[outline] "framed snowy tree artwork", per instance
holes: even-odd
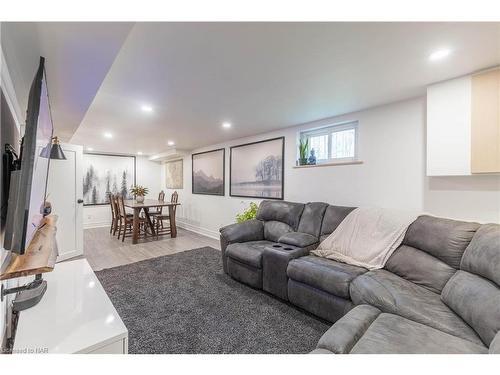
[[[132,199],[130,192],[130,188],[136,185],[136,160],[135,156],[114,155],[89,153],[83,154],[83,198],[85,206],[109,204],[109,194],[121,194],[126,199]]]
[[[230,148],[230,196],[269,199],[274,199],[283,200],[284,192],[284,137],[280,137],[234,146]]]

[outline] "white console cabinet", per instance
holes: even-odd
[[[20,313],[13,349],[13,354],[34,353],[83,353],[108,354],[117,353],[126,354],[128,350],[128,331],[117,312],[85,258],[57,264],[53,272],[43,275],[48,284],[47,290],[41,301],[35,306]]]

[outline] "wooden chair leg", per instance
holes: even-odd
[[[125,221],[124,227],[124,231],[122,237],[122,242],[124,242],[126,231],[127,233],[127,224]]]

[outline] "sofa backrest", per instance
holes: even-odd
[[[308,202],[305,206],[300,219],[297,231],[300,232],[309,234],[319,238],[322,224],[325,212],[329,204],[322,202]]]
[[[289,232],[296,231],[305,205],[302,203],[296,203],[284,201],[277,201],[265,200],[260,203],[256,218],[259,220],[264,221],[264,236],[267,240],[276,241],[283,235]]]
[[[401,246],[391,255],[384,268],[399,276],[422,286],[437,293],[441,293],[445,285],[459,267],[463,253],[480,225],[475,223],[452,220],[423,215],[415,220],[409,227]]]
[[[333,232],[349,213],[355,209],[355,207],[350,207],[330,205],[326,208],[321,227],[320,236],[320,241],[322,241],[329,236]]]
[[[493,352],[499,349],[498,336],[495,340],[496,344],[492,345],[493,340],[500,330],[500,224],[485,224],[478,229],[463,255],[460,265],[460,270],[448,281],[441,294],[441,300],[447,305],[475,330],[486,346],[494,346]]]

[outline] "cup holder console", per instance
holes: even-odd
[[[287,250],[287,251],[294,250],[294,248],[289,246],[284,246],[280,244],[276,244],[272,245],[272,248]]]

